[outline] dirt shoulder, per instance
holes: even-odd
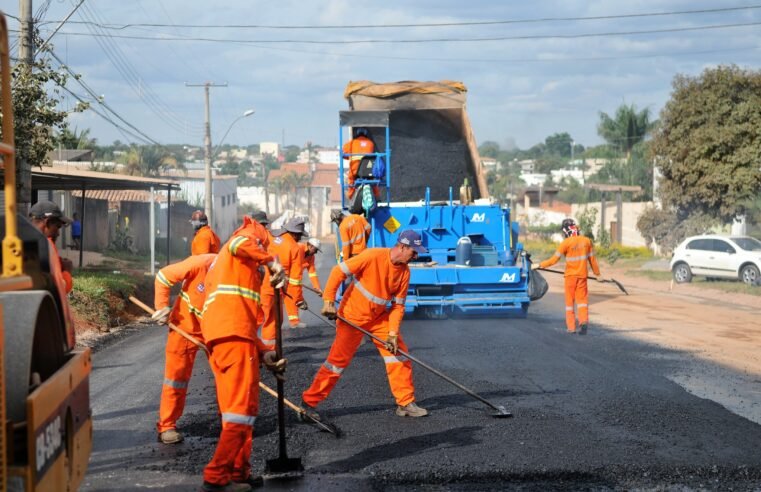
[[[731,293],[696,285],[684,284],[671,286],[669,281],[658,281],[626,274],[627,268],[602,265],[603,278],[615,278],[625,286],[630,295],[624,295],[612,284],[589,282],[591,326],[624,337],[639,340],[671,350],[675,368],[672,379],[694,394],[716,401],[736,413],[761,424],[761,395],[758,391],[758,383],[761,378],[761,354],[758,349],[761,344],[761,324],[758,319],[761,308],[761,298],[753,295]],[[563,293],[562,275],[545,274],[552,292]]]

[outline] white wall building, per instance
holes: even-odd
[[[270,154],[276,157],[279,155],[280,145],[276,142],[262,142],[259,144],[260,148],[260,154]]]
[[[339,153],[338,149],[332,148],[319,148],[315,151],[317,152],[318,162],[325,164],[332,164],[338,166],[339,162]]]
[[[584,171],[577,169],[562,169],[558,170],[552,170],[551,174],[555,183],[559,183],[563,178],[573,178],[578,182],[583,185],[585,180]]]
[[[237,176],[214,176],[212,182],[213,209],[212,228],[224,243],[237,227],[237,205],[238,201],[237,192]],[[172,178],[179,181],[181,191],[177,193],[176,198],[185,200],[190,204],[203,210],[205,201],[205,182],[203,178],[175,176]]]
[[[538,186],[543,185],[546,180],[548,176],[547,174],[539,173],[521,173],[520,178],[525,182],[527,186]]]

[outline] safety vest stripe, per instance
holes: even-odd
[[[577,307],[580,308],[584,307],[588,307],[588,304],[577,304]]]
[[[590,256],[588,255],[584,255],[582,256],[566,257],[566,262],[578,261],[582,261],[588,258]]]
[[[254,301],[258,304],[260,304],[260,294],[250,289],[246,289],[242,287],[234,285],[226,285],[220,284],[215,291],[209,294],[204,304],[203,313],[207,310],[209,306],[215,299],[217,295],[237,295]]]
[[[316,277],[319,275],[316,273],[309,273],[308,276],[311,277]]]
[[[256,417],[242,414],[228,413],[222,413],[222,420],[223,422],[239,424],[245,425],[253,427]]]
[[[394,297],[393,301],[398,305],[404,305],[406,301],[406,298],[398,297]]]
[[[288,315],[288,319],[291,320],[298,320],[299,318],[299,316],[297,315]]]
[[[276,341],[275,339],[261,339],[262,343],[263,343],[266,345],[273,345],[277,342]]]
[[[564,255],[563,254],[559,252],[555,252],[554,256],[556,256],[560,258],[562,258]]]
[[[324,367],[330,371],[334,373],[339,375],[343,372],[344,368],[341,368],[332,364],[327,361],[326,360],[323,364]]]
[[[385,356],[383,357],[385,364],[394,363],[402,363],[407,361],[408,360],[406,357],[402,356],[395,356],[391,355],[393,356]]]
[[[301,285],[301,281],[298,279],[290,278],[289,276],[288,281],[288,283],[292,285]]]
[[[240,245],[244,242],[248,240],[248,238],[244,236],[237,236],[232,240],[231,240],[229,245],[228,248],[230,252],[234,255],[237,253],[237,250]]]
[[[345,262],[342,262],[338,265],[342,272],[347,275],[352,275],[352,273],[349,268],[346,264]]]
[[[364,238],[364,233],[361,233],[349,239],[348,242],[353,243],[357,243],[362,239]]]
[[[370,301],[376,304],[384,306],[388,304],[392,300],[388,299],[384,299],[376,296],[370,292],[355,278],[353,281],[353,283],[360,292]]]
[[[191,302],[189,295],[184,291],[181,291],[180,294],[181,299],[185,302],[187,306],[189,311],[193,314],[199,317],[202,317],[202,311],[194,307]]]
[[[168,281],[168,280],[162,272],[163,271],[159,271],[156,277],[157,280],[164,285],[171,288],[174,284]]]
[[[177,381],[166,378],[163,380],[163,384],[170,387],[177,389],[185,389],[189,386],[187,381]]]
[[[567,311],[573,311],[573,306],[566,306],[565,309]]]

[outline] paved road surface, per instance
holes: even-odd
[[[289,418],[289,454],[302,457],[307,471],[302,482],[267,482],[266,490],[405,490],[425,485],[428,490],[500,490],[506,487],[524,489],[676,487],[753,489],[761,486],[761,427],[710,400],[695,397],[668,378],[683,365],[684,355],[626,339],[605,327],[593,326],[588,337],[565,335],[561,295],[549,293],[524,320],[406,320],[402,331],[412,353],[514,413],[513,419],[493,419],[485,406],[420,368],[415,369],[418,402],[432,412],[425,420],[396,418],[381,359],[372,344],[364,344],[330,398],[320,407],[346,434],[341,440]],[[164,330],[145,324],[95,354],[92,381],[92,403],[95,419],[94,448],[83,490],[192,490],[200,485],[202,468],[211,456],[219,432],[211,375],[203,355],[199,356],[180,430],[188,437],[179,447],[157,444],[154,427],[162,378]],[[286,395],[296,402],[326,356],[333,330],[309,313],[303,316],[309,328],[286,333],[286,354],[290,362]],[[253,470],[264,470],[264,460],[278,455],[274,400],[263,393],[253,452]],[[307,296],[314,310],[319,309],[319,299]],[[264,382],[275,385],[268,374]]]

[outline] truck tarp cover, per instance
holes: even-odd
[[[432,200],[447,200],[449,196],[449,186],[453,188],[455,200],[459,198],[459,187],[467,177],[473,189],[474,199],[486,195],[479,190],[480,183],[476,175],[476,163],[479,159],[466,114],[464,109],[466,88],[462,83],[449,81],[435,82],[400,82],[381,84],[366,81],[350,82],[345,91],[352,110],[390,110],[391,154],[391,200],[396,201],[417,201],[423,199],[426,187],[430,187]],[[385,150],[385,134],[382,128],[368,128],[371,137],[379,151]]]

